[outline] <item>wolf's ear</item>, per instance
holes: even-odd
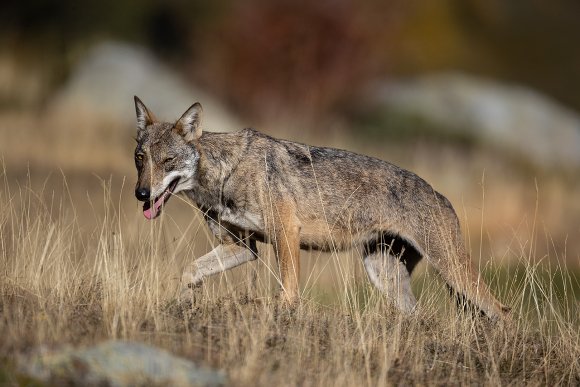
[[[184,137],[186,142],[190,142],[197,139],[201,136],[202,132],[201,122],[202,114],[203,109],[200,103],[196,102],[186,111],[176,123],[174,129],[177,133]]]
[[[156,120],[155,116],[151,113],[141,100],[136,96],[134,96],[135,105],[137,121],[137,127],[138,131],[144,130],[148,125],[153,124]]]

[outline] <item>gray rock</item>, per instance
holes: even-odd
[[[217,131],[233,131],[241,128],[236,118],[214,98],[198,88],[193,87],[187,82],[161,63],[146,49],[131,45],[115,42],[105,42],[93,47],[79,63],[62,89],[58,91],[48,111],[59,117],[73,118],[79,116],[85,121],[96,121],[129,125],[134,125],[135,119],[133,96],[137,94],[159,119],[176,120],[195,102],[199,101],[204,108],[204,127]]]
[[[30,377],[47,383],[56,384],[65,383],[77,385],[144,386],[158,385],[173,386],[223,386],[227,380],[222,372],[200,368],[190,361],[175,356],[161,349],[133,342],[108,341],[86,349],[65,349],[57,351],[45,351],[37,353],[31,357],[20,360],[19,364],[20,372]]]
[[[484,141],[498,146],[505,150],[515,152],[537,164],[546,167],[580,167],[580,115],[560,105],[546,96],[525,87],[510,85],[461,74],[450,73],[420,77],[412,80],[389,82],[375,85],[372,92],[372,99],[387,108],[420,117],[451,130],[465,132]]]

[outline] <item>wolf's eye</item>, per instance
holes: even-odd
[[[166,163],[171,163],[174,159],[174,157],[168,157],[166,158],[165,158],[163,162]]]
[[[144,158],[142,154],[136,154],[135,157],[135,161],[136,167],[140,169],[141,168],[143,164],[143,160]]]

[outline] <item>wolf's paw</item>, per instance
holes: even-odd
[[[184,312],[184,316],[188,316],[191,317],[191,313],[198,308],[196,306],[200,299],[201,295],[195,291],[195,287],[190,287],[184,286],[181,290],[177,298],[177,304],[181,307]]]
[[[201,285],[203,279],[203,275],[202,275],[198,272],[185,271],[182,275],[181,280],[181,285],[182,289],[193,289],[196,287],[202,286]]]
[[[180,293],[178,298],[180,302],[193,302],[194,298],[194,292],[195,288],[201,287],[203,277],[190,272],[184,272],[182,276],[181,281]]]

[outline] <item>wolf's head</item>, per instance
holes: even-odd
[[[135,103],[137,119],[137,145],[135,151],[135,160],[138,176],[135,192],[137,199],[144,202],[143,209],[144,214],[147,219],[156,218],[160,213],[162,207],[172,195],[182,191],[192,189],[199,159],[199,154],[194,144],[202,134],[201,121],[202,107],[198,102],[193,105],[174,123],[158,122],[154,116],[137,96],[135,96]]]

